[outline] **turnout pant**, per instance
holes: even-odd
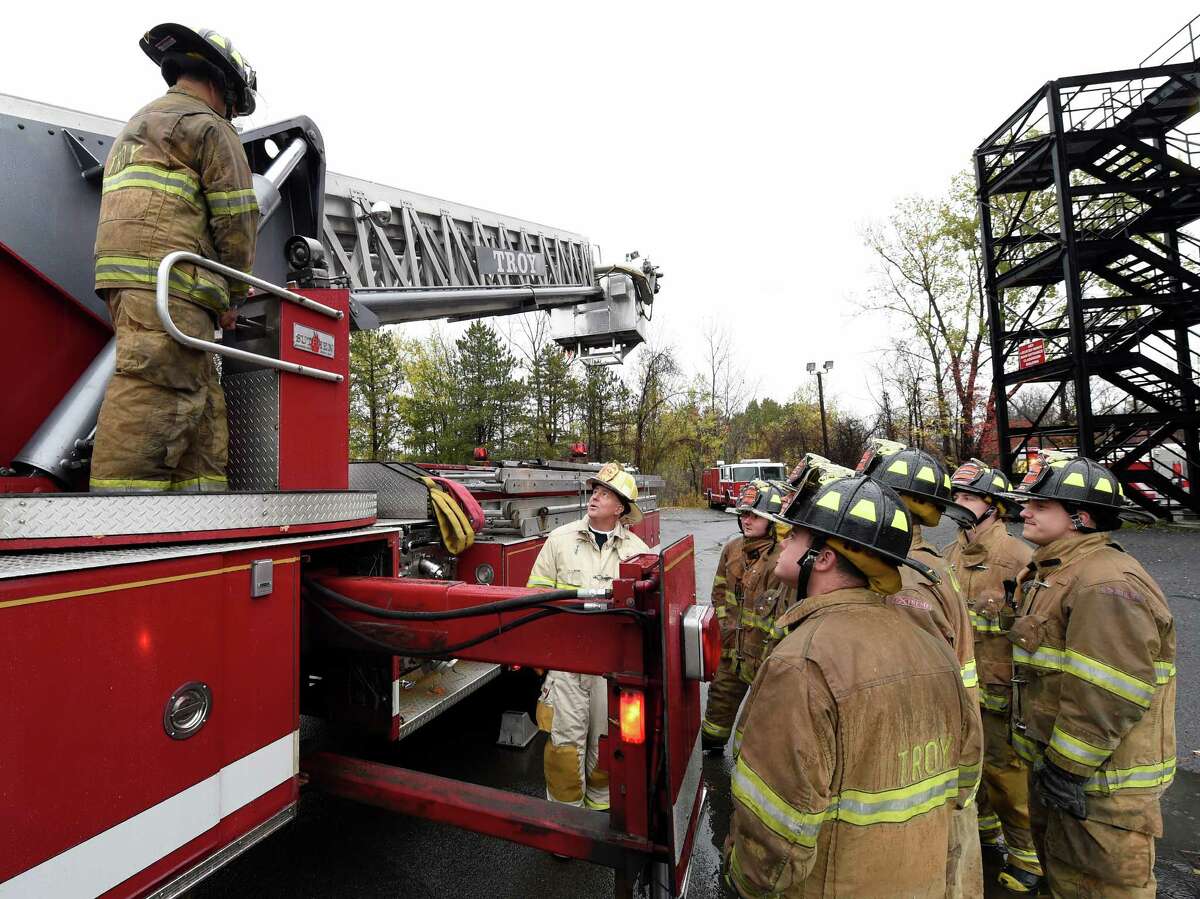
[[[1039,801],[1036,790],[1030,789],[1029,808],[1033,835],[1053,899],[1153,899],[1156,895],[1156,879],[1154,874],[1155,840],[1150,834],[1126,829],[1091,819],[1081,821],[1055,808],[1048,808]]]
[[[544,770],[547,798],[567,804],[602,810],[609,809],[609,775],[598,766],[599,738],[608,729],[608,686],[603,676],[549,671],[543,685],[537,708],[538,727],[550,735],[544,750]]]
[[[978,793],[978,811],[980,838],[983,843],[996,843],[1001,833],[1008,848],[1008,862],[1018,868],[1040,876],[1042,872],[1030,827],[1028,783],[1028,767],[1014,751],[1010,743],[1008,715],[983,709],[982,713],[985,747],[981,787]]]
[[[741,703],[750,686],[743,681],[736,671],[737,659],[723,655],[717,672],[709,687],[704,719],[702,725],[702,731],[705,737],[714,742],[726,742],[729,738]]]
[[[225,401],[211,355],[181,345],[165,332],[156,312],[154,292],[144,290],[110,290],[108,301],[116,337],[116,370],[106,390],[99,416],[91,467],[91,490],[126,492],[179,490],[188,492],[225,491],[228,436]],[[169,301],[170,316],[185,335],[212,340],[214,325],[212,314],[198,305],[172,297]]]

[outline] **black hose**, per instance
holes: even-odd
[[[578,590],[572,589],[550,591],[458,609],[442,611],[417,611],[385,609],[355,600],[341,594],[313,580],[305,578],[304,587],[312,589],[326,599],[375,617],[392,620],[429,621],[449,620],[487,615],[494,613],[537,607],[553,601],[578,598]]]
[[[410,649],[396,646],[366,635],[340,619],[332,612],[310,597],[305,596],[309,603],[319,612],[338,627],[364,642],[383,650],[389,654],[434,659],[450,657],[455,653],[495,638],[509,631],[559,613],[563,610],[558,607],[545,608],[523,617],[500,625],[496,629],[465,641],[433,650]]]

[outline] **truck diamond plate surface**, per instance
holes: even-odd
[[[454,667],[424,678],[409,689],[402,689],[399,681],[393,681],[392,712],[398,719],[398,731],[396,739],[401,739],[478,690],[500,674],[501,666],[489,663],[458,660]]]
[[[60,538],[232,530],[341,522],[375,517],[376,501],[373,492],[323,492],[289,492],[258,494],[192,494],[72,495],[29,494],[0,497],[0,541]]]
[[[390,518],[423,518],[428,514],[429,494],[428,488],[410,476],[402,473],[381,462],[351,462],[348,481],[352,490],[372,490],[377,494],[379,515]]]
[[[226,553],[284,545],[310,544],[333,539],[344,540],[353,538],[378,536],[385,539],[392,532],[402,532],[407,522],[393,522],[389,524],[379,523],[375,526],[335,532],[213,543],[158,545],[131,548],[35,552],[0,555],[0,580],[116,566],[132,565],[178,558]]]
[[[230,487],[236,491],[268,491],[278,488],[279,446],[278,373],[271,369],[246,372],[227,373],[223,379],[228,411],[229,438],[228,451],[228,474]]]

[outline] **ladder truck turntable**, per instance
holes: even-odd
[[[464,465],[350,461],[347,439],[350,330],[439,318],[458,320],[545,310],[556,340],[589,364],[615,364],[640,342],[659,274],[648,262],[595,266],[588,241],[577,234],[329,172],[320,131],[302,116],[241,134],[263,214],[254,272],[241,273],[185,252],[164,258],[155,284],[163,327],[177,339],[217,355],[230,414],[229,493],[88,495],[87,468],[100,401],[116,358],[106,309],[92,290],[92,251],[104,160],[122,122],[0,94],[0,288],[8,324],[3,363],[10,384],[0,408],[0,734],[0,896],[175,896],[293,819],[304,786],[613,867],[617,895],[629,895],[640,880],[654,896],[682,895],[705,792],[700,776],[700,683],[715,672],[721,641],[712,609],[696,604],[692,538],[624,562],[609,591],[544,591],[523,587],[546,532],[583,513],[587,463],[502,462]],[[505,664],[599,674],[609,683],[610,726],[600,745],[612,786],[612,809],[599,813],[328,752],[300,753],[300,715],[315,715],[384,739],[401,739],[499,674]],[[165,294],[170,268],[183,259],[252,285],[237,329],[205,342],[185,337],[171,323]],[[430,476],[472,515],[478,536],[458,557],[446,550],[430,506]],[[638,529],[649,546],[658,545],[657,477],[636,475],[647,513]]]

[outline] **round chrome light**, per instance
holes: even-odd
[[[181,740],[191,737],[202,727],[210,713],[212,704],[212,694],[208,685],[200,682],[190,682],[178,688],[169,699],[164,710],[163,722],[164,730],[172,739]]]
[[[474,574],[476,582],[480,584],[489,585],[494,582],[495,574],[494,568],[490,564],[484,563],[476,567]]]

